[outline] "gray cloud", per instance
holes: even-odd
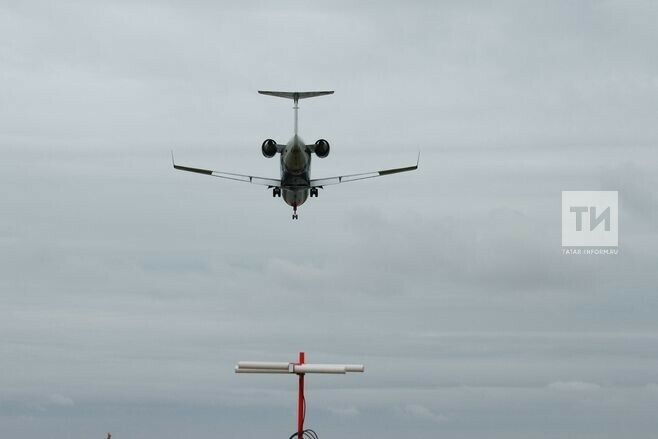
[[[368,371],[360,376],[310,377],[307,422],[323,436],[392,438],[443,435],[451,437],[654,437],[658,381],[656,175],[658,68],[655,60],[656,6],[650,2],[556,2],[545,4],[334,3],[330,5],[193,2],[50,3],[36,1],[0,4],[0,86],[2,214],[0,218],[0,390],[0,435],[30,438],[51,435],[79,438],[114,432],[113,437],[284,436],[294,429],[295,379],[235,376],[231,366],[240,359],[294,360],[297,350],[306,349],[311,362],[364,362]],[[418,173],[328,188],[302,208],[299,222],[290,222],[288,207],[259,188],[173,172],[169,150],[183,163],[276,177],[277,165],[260,157],[259,144],[267,136],[285,142],[292,126],[289,103],[256,95],[256,89],[337,89],[334,96],[301,103],[300,125],[307,141],[326,136],[333,144],[330,158],[313,161],[314,176],[356,172],[411,162],[423,150]],[[561,190],[620,190],[620,256],[571,258],[560,253],[560,194]]]

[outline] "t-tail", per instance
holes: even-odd
[[[320,96],[333,94],[335,91],[318,91],[296,92],[274,91],[266,91],[258,90],[260,94],[284,98],[291,99],[295,102],[293,107],[294,113],[294,131],[295,137],[298,133],[298,111],[299,107],[298,103],[299,99],[302,99]]]

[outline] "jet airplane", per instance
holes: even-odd
[[[370,172],[315,179],[311,179],[311,157],[313,153],[320,158],[325,158],[329,155],[330,145],[326,139],[320,139],[312,144],[306,144],[298,134],[298,118],[299,100],[313,97],[333,94],[335,91],[318,91],[296,92],[270,91],[259,91],[260,94],[290,99],[294,101],[294,133],[291,139],[285,144],[280,144],[272,139],[266,139],[262,144],[262,154],[269,159],[280,153],[280,178],[266,178],[248,175],[177,165],[174,160],[172,151],[172,164],[175,169],[227,179],[267,186],[272,192],[272,197],[283,197],[284,201],[293,208],[292,219],[298,219],[297,209],[310,197],[318,197],[318,189],[322,189],[326,186],[416,170],[418,166],[420,153],[416,165]]]

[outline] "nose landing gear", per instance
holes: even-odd
[[[297,220],[298,218],[297,210],[297,206],[295,204],[293,207],[293,213],[292,218],[293,220]]]

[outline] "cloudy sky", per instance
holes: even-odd
[[[232,368],[237,360],[292,360],[304,349],[309,361],[366,363],[365,375],[309,377],[307,425],[324,437],[577,438],[655,438],[658,404],[658,123],[658,6],[653,1],[455,2],[402,2],[44,1],[0,1],[0,304],[0,437],[102,438],[110,430],[114,438],[287,437],[295,428],[295,378],[234,375]],[[315,178],[410,164],[422,150],[420,171],[328,188],[302,206],[299,221],[290,221],[291,209],[263,188],[172,171],[169,150],[184,164],[276,178],[278,164],[261,156],[260,144],[268,136],[285,143],[292,131],[291,102],[258,95],[257,89],[292,90],[334,89],[335,95],[301,102],[300,133],[310,143],[323,136],[333,144],[329,158],[313,161]],[[560,195],[562,190],[618,190],[620,195],[620,254],[616,256],[561,255]]]

